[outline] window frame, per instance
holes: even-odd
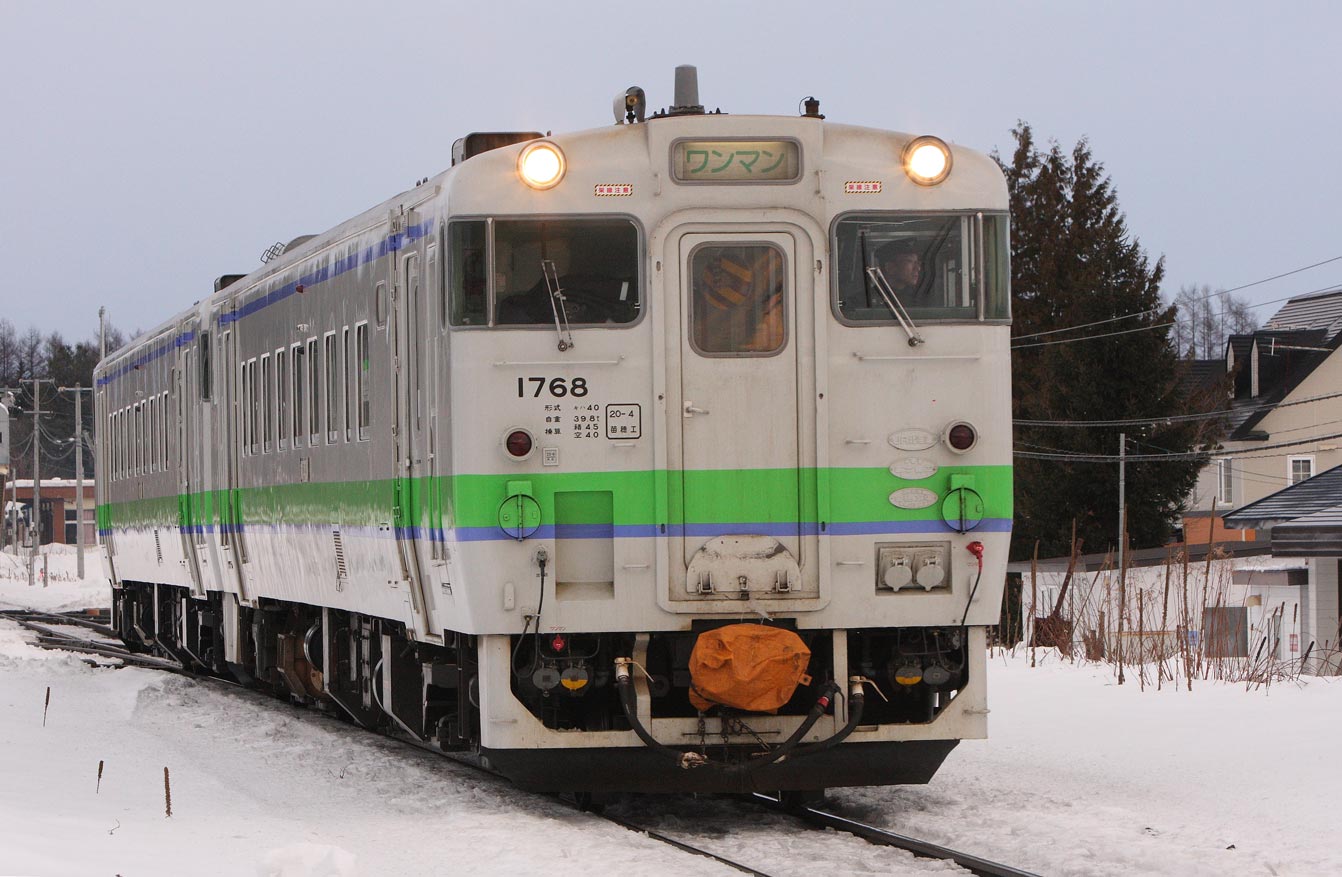
[[[369,381],[371,374],[371,356],[369,344],[369,325],[367,320],[355,324],[355,340],[356,362],[355,368],[356,398],[356,433],[358,441],[368,441],[371,430],[371,403]]]
[[[1313,477],[1315,473],[1315,455],[1311,454],[1309,455],[1296,455],[1288,456],[1286,470],[1287,486],[1293,486]],[[1297,462],[1307,462],[1309,465],[1309,474],[1304,478],[1299,481],[1294,479],[1294,464]]]
[[[1233,477],[1232,460],[1228,458],[1220,458],[1215,461],[1217,465],[1216,478],[1216,489],[1215,494],[1217,505],[1226,507],[1233,506]]]
[[[525,214],[467,215],[455,216],[443,226],[444,241],[442,290],[448,331],[472,331],[493,330],[554,331],[554,322],[530,324],[524,323],[497,324],[496,320],[497,298],[497,272],[493,270],[496,255],[495,240],[495,226],[497,222],[530,221],[534,222],[620,220],[629,222],[636,232],[636,264],[634,274],[638,284],[637,317],[626,323],[570,323],[570,329],[631,329],[641,325],[650,309],[647,246],[647,235],[638,217],[624,213],[577,213],[573,214]],[[478,325],[455,324],[451,321],[452,277],[456,257],[452,246],[451,227],[454,223],[485,222],[486,280],[486,322]]]
[[[338,400],[334,398],[339,386],[339,378],[337,333],[334,329],[323,334],[322,339],[323,356],[322,381],[322,390],[324,402],[326,445],[337,443],[339,436],[339,421],[337,416],[339,408]]]
[[[836,215],[831,222],[828,236],[830,277],[829,282],[830,311],[835,321],[846,327],[859,328],[900,326],[899,321],[892,315],[886,320],[854,320],[843,314],[839,306],[841,272],[839,262],[840,254],[838,231],[844,222],[906,219],[959,217],[968,218],[971,239],[962,245],[974,261],[970,278],[970,293],[975,303],[976,316],[972,317],[913,317],[914,325],[963,325],[994,326],[1011,324],[1010,253],[1010,218],[1008,209],[976,209],[919,210],[851,210]],[[985,224],[983,220],[991,216],[1004,218],[1007,224],[1006,317],[985,317],[987,306]]]
[[[690,289],[676,292],[686,296],[686,341],[694,353],[703,358],[726,359],[765,359],[781,355],[787,350],[792,339],[790,311],[795,305],[795,268],[786,250],[776,242],[767,240],[724,240],[720,241],[704,241],[694,245],[686,257],[686,281]],[[739,350],[712,352],[701,349],[695,339],[696,319],[693,285],[694,260],[701,250],[710,248],[717,249],[756,247],[767,247],[778,253],[782,260],[783,274],[786,285],[784,292],[783,332],[781,343],[770,351],[747,351]]]

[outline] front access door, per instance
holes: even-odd
[[[398,550],[404,580],[409,591],[410,620],[419,638],[433,641],[442,639],[432,620],[433,607],[420,557],[420,546],[427,543],[424,484],[427,471],[426,398],[424,387],[424,356],[427,321],[425,317],[420,255],[415,251],[401,256],[399,275],[393,284],[390,336],[394,359],[393,376],[394,384],[396,476],[394,480],[394,513]]]
[[[680,430],[678,470],[683,529],[677,558],[684,589],[672,585],[672,599],[700,602],[789,599],[816,595],[807,524],[803,429],[801,351],[813,348],[804,342],[811,331],[812,284],[809,271],[810,242],[786,231],[683,234],[675,240],[679,281],[679,320],[675,320],[679,363],[679,400],[671,413]]]

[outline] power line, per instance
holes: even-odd
[[[1017,340],[1079,329],[1159,312],[1168,309],[1166,307],[1154,309],[1096,322],[1017,337],[1011,340]],[[1342,284],[1329,284],[1331,285],[1246,306],[1251,309],[1322,293],[1333,292],[1342,290]],[[1024,345],[1014,345],[1010,349],[1021,349],[1109,337],[1120,332],[1079,336],[1075,338]],[[1145,331],[1175,325],[1195,322],[1196,317],[1188,317],[1167,323],[1145,326],[1123,331],[1130,332]]]
[[[1125,455],[1126,462],[1151,462],[1199,460],[1217,458],[1252,457],[1248,455],[1276,449],[1299,446],[1333,439],[1342,438],[1342,432],[1293,441],[1237,450],[1226,449],[1154,454]],[[1119,455],[1109,455],[1094,453],[1075,453],[1071,452],[1049,453],[1013,451],[1013,456],[1028,459],[1051,460],[1068,462],[1109,463],[1120,461]]]
[[[1176,325],[1178,320],[1164,323],[1095,335],[1080,336],[1075,338],[1063,339],[1019,345],[1012,345],[1010,349],[1015,350],[1072,343],[1087,340],[1093,340],[1168,327]]]
[[[1211,293],[1195,301],[1202,301],[1239,291],[1299,273],[1334,262],[1342,260],[1342,254],[1328,259],[1259,280]],[[1034,333],[1015,337],[1010,340],[1020,340],[1100,325],[1160,312],[1165,307],[1160,307],[1084,324]]]
[[[1342,397],[1342,392],[1337,392],[1304,398],[1297,400],[1197,413],[1171,415],[1160,417],[1105,420],[1035,420],[1019,419],[1013,420],[1013,426],[1034,427],[1056,427],[1077,428],[1115,426],[1163,425],[1201,420],[1217,419],[1230,416],[1284,408]]]

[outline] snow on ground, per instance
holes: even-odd
[[[17,555],[11,548],[0,553],[0,609],[27,608],[56,612],[78,609],[110,606],[111,591],[101,566],[100,549],[95,546],[85,548],[85,575],[83,579],[78,578],[77,547],[53,544],[45,546],[32,563],[34,585],[29,585],[29,557],[27,551]]]
[[[257,875],[324,877],[441,872],[658,875],[735,872],[476,774],[458,765],[258,696],[148,670],[92,668],[74,656],[38,651],[9,621],[0,625],[0,874]],[[1342,767],[1331,751],[1342,716],[1342,680],[1309,678],[1248,692],[1242,685],[1195,681],[1193,691],[1118,686],[1107,667],[1071,664],[1040,650],[1040,666],[1031,669],[1027,653],[995,653],[990,663],[990,740],[963,742],[929,786],[834,791],[830,800],[852,817],[1050,875],[1317,875],[1342,873],[1342,853],[1334,847],[1331,800],[1342,781]],[[794,822],[721,800],[643,797],[618,800],[613,811],[779,875],[964,873],[945,863],[919,860],[842,835],[803,830]],[[72,607],[93,590],[89,583],[59,582],[30,590],[0,575],[0,602]],[[163,766],[171,770],[173,817],[164,818]],[[45,729],[41,711],[48,686],[52,697]],[[106,762],[100,792],[95,787],[99,760]]]

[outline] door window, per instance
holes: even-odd
[[[700,245],[690,256],[690,309],[691,341],[696,352],[708,356],[766,356],[779,352],[786,342],[786,290],[785,257],[781,250],[769,244]]]

